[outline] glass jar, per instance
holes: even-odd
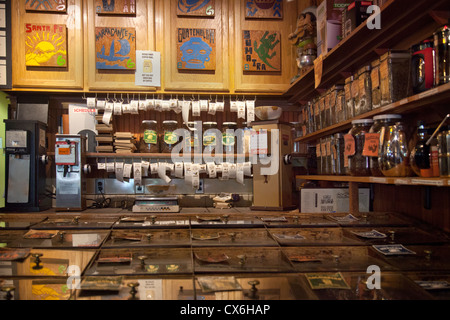
[[[208,152],[212,152],[216,148],[217,142],[216,131],[215,133],[214,129],[217,129],[217,122],[205,122],[203,125],[203,143],[204,151]]]
[[[313,103],[314,105],[314,131],[317,131],[321,129],[321,120],[320,103],[320,98],[316,98]]]
[[[354,98],[352,92],[352,88],[354,80],[354,76],[349,76],[351,77],[346,78],[344,87],[345,101],[345,105],[347,117],[347,119],[350,119],[354,117]]]
[[[344,136],[342,133],[337,133],[332,137],[331,144],[332,157],[333,165],[333,174],[338,175],[344,175],[346,174],[345,170],[344,161],[345,143]]]
[[[159,153],[159,148],[158,129],[158,125],[157,121],[151,120],[143,120],[141,126],[141,132],[142,136],[140,140],[139,151],[142,153]]]
[[[382,132],[383,136],[380,135],[380,138],[383,142],[380,148],[380,154],[378,158],[379,167],[383,175],[389,177],[407,177],[411,175],[412,171],[409,161],[410,151],[408,147],[408,142],[409,142],[405,126],[401,122],[397,122],[390,125]]]
[[[322,154],[321,145],[320,140],[318,144],[316,144],[316,150],[315,148],[316,154],[317,172],[318,175],[322,175],[323,174],[322,167]]]
[[[355,176],[371,176],[370,165],[370,161],[369,157],[363,155],[364,146],[365,140],[365,134],[369,133],[370,129],[373,124],[373,119],[361,119],[352,121],[352,126],[353,126],[349,132],[353,139],[353,146],[349,145],[349,141],[352,139],[346,139],[346,152],[348,152],[348,167],[350,175]]]
[[[330,126],[330,115],[331,117],[330,110],[330,106],[329,102],[330,96],[330,91],[325,92],[321,97],[321,125],[322,129],[326,128]]]
[[[314,104],[311,100],[310,102],[308,102],[306,109],[307,110],[306,115],[306,130],[307,134],[312,134],[314,131]]]
[[[371,66],[367,65],[360,69],[358,73],[358,92],[359,90],[358,99],[358,103],[355,102],[355,116],[357,116],[372,110],[372,99],[371,70]]]
[[[165,120],[167,121],[163,121],[163,127],[161,141],[162,146],[161,149],[162,149],[162,153],[171,153],[176,145],[179,143],[179,138],[177,134],[175,132],[178,128],[178,122],[173,120]]]
[[[437,30],[433,35],[434,41],[434,46],[436,51],[435,60],[436,71],[435,74],[435,86],[443,85],[450,82],[450,30],[449,25],[444,25]]]
[[[373,134],[379,135],[378,136],[377,150],[373,152],[377,156],[370,156],[370,165],[371,175],[380,177],[383,175],[379,166],[378,157],[380,156],[381,148],[383,142],[383,138],[386,131],[389,130],[390,126],[394,125],[397,121],[401,120],[402,116],[393,114],[389,114],[385,115],[381,115],[373,117],[374,123],[368,133]]]
[[[409,52],[399,51],[389,51],[380,58],[380,79],[381,101],[381,106],[391,104],[408,96],[410,92],[411,86],[409,82],[410,65],[411,61],[411,56]]]
[[[332,174],[332,159],[331,146],[331,142],[332,136],[323,139],[323,151],[325,154],[324,158],[325,166],[325,174],[330,175]]]
[[[342,111],[342,103],[339,104],[340,111],[337,110],[337,103],[338,95],[339,91],[343,89],[343,86],[334,85],[330,90],[329,98],[330,110],[330,126],[335,124],[339,122],[339,119],[338,112],[343,112]]]
[[[223,149],[224,153],[232,154],[236,153],[236,142],[235,131],[237,128],[237,123],[235,122],[224,122],[222,128],[222,139]]]
[[[381,60],[377,59],[372,62],[371,67],[372,67],[370,77],[371,77],[372,91],[372,109],[375,109],[381,107],[381,98],[380,77],[380,61]]]
[[[337,89],[336,100],[335,105],[335,124],[340,123],[347,120],[348,118],[347,111],[345,103],[345,92],[343,89],[343,85],[338,87],[342,87],[342,89]]]

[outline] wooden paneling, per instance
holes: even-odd
[[[84,66],[86,76],[85,91],[156,91],[155,87],[140,87],[135,85],[135,70],[96,70],[95,39],[95,27],[136,28],[136,50],[147,50],[154,51],[154,35],[155,31],[154,24],[154,1],[136,0],[136,15],[118,15],[96,14],[95,0],[84,0],[85,6],[85,45],[87,49],[84,53],[86,62]]]
[[[37,88],[42,89],[48,88],[55,89],[83,89],[83,53],[84,49],[83,42],[83,19],[82,10],[83,4],[82,0],[67,0],[67,13],[48,13],[30,12],[25,10],[25,1],[12,1],[12,44],[12,69],[13,87]],[[67,26],[67,67],[42,67],[26,66],[26,47],[25,43],[27,38],[26,29],[26,24],[43,25],[53,25],[58,24]],[[38,41],[32,41],[31,45],[38,44]],[[47,45],[46,50],[52,46]]]
[[[228,0],[215,1],[215,12],[214,17],[187,17],[177,16],[177,0],[156,0],[156,13],[161,16],[157,21],[157,41],[156,46],[158,51],[163,52],[162,57],[162,75],[165,91],[209,91],[228,92],[230,87],[229,82],[228,65],[229,59],[233,57],[228,53],[232,52],[229,46],[228,32]],[[177,46],[178,28],[191,29],[215,29],[215,61],[215,70],[179,70],[177,67],[177,59],[178,53]]]
[[[289,84],[292,77],[297,74],[296,55],[295,48],[288,42],[288,35],[294,31],[296,25],[297,13],[297,3],[293,1],[292,2],[284,1],[283,6],[283,19],[245,19],[245,9],[246,1],[233,0],[230,5],[230,13],[233,9],[233,15],[230,19],[230,41],[233,45],[234,58],[231,66],[234,77],[235,92],[269,92],[273,93],[284,92],[289,88]],[[281,72],[258,72],[244,71],[243,59],[244,55],[243,40],[243,30],[259,30],[276,32],[280,32],[281,44]]]

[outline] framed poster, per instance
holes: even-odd
[[[102,15],[100,14],[109,15],[136,15],[136,0],[95,0],[95,9],[97,14]]]
[[[281,72],[281,32],[275,31],[243,30],[243,67],[244,71],[265,72]]]
[[[283,19],[283,0],[246,0],[245,15],[247,19],[251,18],[272,19]]]
[[[215,29],[180,28],[177,28],[177,66],[178,70],[215,70],[216,66],[216,33]]]
[[[66,13],[67,5],[66,0],[24,0],[25,2],[25,7],[26,11],[33,11],[50,12],[48,13],[54,12],[58,13],[58,12],[62,13]]]
[[[25,49],[26,67],[68,67],[67,60],[67,29],[66,25],[55,24],[51,25],[35,24],[26,23],[25,26]]]
[[[215,13],[215,0],[177,0],[177,16],[199,16],[214,17]]]
[[[96,47],[95,51],[96,57],[96,69],[100,70],[103,69],[115,69],[136,70],[136,32],[135,28],[105,27],[95,27],[95,43]]]

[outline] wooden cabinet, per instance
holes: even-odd
[[[45,13],[26,11],[25,6],[25,1],[12,1],[12,79],[14,88],[22,88],[43,90],[46,89],[67,90],[79,90],[83,89],[83,76],[84,54],[85,48],[83,38],[83,0],[67,0],[67,8],[65,13]],[[27,29],[27,24],[29,29],[33,26],[47,26],[62,25],[66,27],[67,59],[65,67],[26,66],[26,54],[27,50],[40,54],[53,54],[49,50],[61,42],[54,43],[58,38],[48,37],[50,32],[43,28],[36,38],[32,37],[28,38]],[[46,47],[44,48],[41,42],[45,41]]]
[[[295,26],[297,15],[297,1],[283,1],[282,18],[266,18],[250,19],[245,17],[246,2],[237,0],[214,1],[213,14],[204,16],[184,15],[180,13],[177,0],[135,0],[136,10],[134,14],[117,14],[97,13],[96,0],[68,0],[66,12],[44,13],[40,11],[27,11],[25,1],[13,1],[12,6],[13,68],[13,90],[104,92],[149,92],[154,93],[197,92],[233,94],[247,93],[280,95],[288,89],[290,79],[297,73],[295,49],[289,42],[287,38]],[[97,68],[96,63],[97,54],[101,53],[96,46],[96,28],[134,28],[136,32],[135,49],[161,52],[161,87],[144,87],[135,85],[135,69],[123,70]],[[65,25],[67,36],[67,65],[63,67],[25,66],[27,35],[25,31],[25,24],[48,25]],[[243,30],[278,32],[280,44],[277,56],[281,62],[279,70],[275,72],[263,72],[245,71],[243,65],[244,53]],[[214,38],[210,62],[207,69],[179,68],[179,61],[182,57],[177,41],[185,32],[214,30]],[[109,54],[111,43],[104,48],[104,56]],[[118,43],[114,49],[119,52]]]
[[[140,87],[135,85],[135,70],[104,70],[96,68],[96,27],[115,28],[134,28],[136,36],[135,42],[136,46],[136,50],[147,50],[154,51],[155,34],[154,15],[154,0],[136,0],[136,15],[100,15],[96,13],[95,0],[85,0],[85,18],[84,22],[86,30],[84,34],[85,44],[86,49],[84,55],[86,63],[84,64],[85,78],[85,91],[156,91],[155,87]],[[110,48],[105,49],[108,53]]]

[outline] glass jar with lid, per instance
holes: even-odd
[[[383,142],[383,138],[386,131],[387,130],[398,121],[402,119],[402,115],[390,114],[384,115],[378,115],[373,118],[374,122],[369,132],[370,134],[374,134],[378,135],[378,139],[377,150],[373,151],[375,155],[370,157],[370,165],[371,175],[380,177],[384,175],[380,169],[378,160]]]
[[[321,116],[320,103],[320,99],[319,97],[315,99],[314,99],[313,103],[314,107],[314,131],[317,131],[321,129]]]
[[[178,122],[174,120],[165,120],[167,121],[163,121],[163,127],[161,140],[162,148],[162,153],[171,153],[176,145],[179,143],[179,137],[175,132],[178,128]]]
[[[345,144],[344,135],[341,133],[337,133],[332,137],[331,142],[331,143],[333,174],[338,175],[345,175],[346,173],[345,171],[344,160]]]
[[[235,131],[237,128],[237,123],[235,122],[224,122],[222,126],[222,139],[223,149],[224,153],[228,154],[232,154],[236,153],[237,147],[236,140]]]
[[[372,62],[371,67],[372,67],[371,72],[372,94],[372,109],[375,109],[381,107],[381,97],[380,76],[380,59],[377,59]]]
[[[409,52],[403,51],[397,51],[391,50],[380,57],[380,80],[381,102],[381,106],[393,103],[407,97],[412,89],[409,78],[411,60],[411,56]]]
[[[359,101],[357,104],[355,101],[355,116],[357,116],[372,110],[372,92],[371,75],[370,71],[372,66],[368,65],[360,69],[358,73],[358,90],[359,92],[358,97]]]
[[[142,153],[159,153],[159,148],[158,129],[158,125],[157,121],[153,120],[143,120],[141,126],[141,131],[140,129],[142,135],[140,140],[139,151]]]
[[[371,176],[370,165],[370,161],[369,157],[363,155],[364,148],[365,138],[366,133],[369,133],[370,129],[373,124],[373,119],[361,119],[352,121],[352,127],[349,132],[347,136],[345,144],[346,144],[346,154],[348,157],[348,172],[353,176]]]
[[[347,119],[350,119],[354,117],[354,98],[352,92],[352,88],[354,80],[354,76],[349,76],[351,77],[346,78],[344,88],[345,104]]]
[[[217,142],[217,138],[216,133],[214,129],[217,129],[217,122],[205,122],[203,125],[203,143],[204,151],[207,152],[211,152],[216,149]]]

